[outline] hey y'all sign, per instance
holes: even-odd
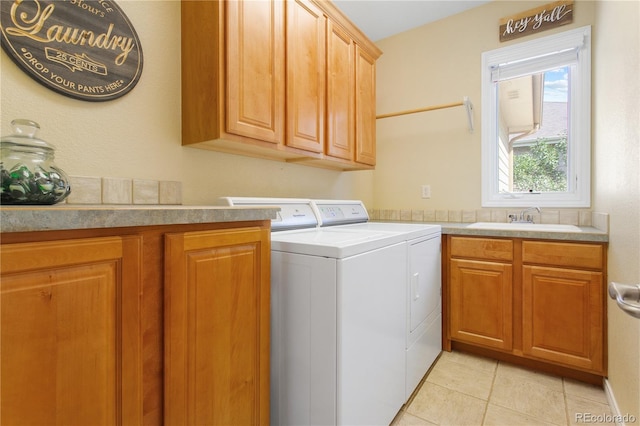
[[[574,3],[573,0],[555,2],[508,17],[501,19],[499,29],[501,42],[529,35],[567,24],[573,22]]]

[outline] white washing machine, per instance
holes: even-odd
[[[440,226],[426,225],[371,223],[363,203],[291,199],[226,198],[229,205],[277,205],[282,209],[277,219],[273,221],[271,264],[272,331],[271,338],[271,423],[275,425],[379,425],[390,423],[440,351]]]

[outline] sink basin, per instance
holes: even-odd
[[[546,224],[524,223],[501,223],[479,222],[468,225],[467,228],[474,229],[487,229],[502,230],[525,231],[554,232],[583,232],[579,227],[573,225],[557,224]]]

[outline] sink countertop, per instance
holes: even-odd
[[[441,226],[442,234],[447,235],[476,236],[538,239],[592,242],[609,242],[609,237],[608,233],[597,228],[593,227],[578,226],[579,231],[562,231],[505,229],[505,223],[497,223],[496,229],[486,228],[476,228],[472,227],[473,223],[441,222],[381,221],[375,220],[378,222],[389,222],[437,225]]]
[[[275,219],[279,208],[275,207],[252,207],[161,205],[73,205],[61,204],[50,206],[0,206],[0,233],[21,232],[141,226],[199,223],[218,223]],[[401,222],[410,223],[436,224],[441,226],[443,234],[477,236],[545,239],[554,240],[608,242],[608,233],[593,227],[580,227],[580,232],[497,229],[482,228],[469,228],[473,223],[431,222]]]
[[[6,233],[13,232],[64,230],[121,227],[187,224],[200,223],[216,223],[263,220],[275,219],[279,208],[269,207],[253,207],[157,205],[73,205],[62,204],[50,206],[0,206],[0,232]]]
[[[594,227],[589,227],[579,226],[579,232],[565,231],[531,230],[513,230],[505,229],[502,225],[500,229],[480,228],[474,228],[470,226],[474,223],[463,223],[437,222],[442,228],[442,233],[452,235],[483,236],[502,237],[544,239],[572,241],[603,242],[608,242],[609,238],[608,233]]]

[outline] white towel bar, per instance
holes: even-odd
[[[465,95],[462,102],[458,102],[446,104],[437,105],[421,108],[403,111],[392,113],[381,114],[376,116],[376,119],[379,119],[392,117],[423,112],[436,110],[460,106],[464,106],[466,110],[467,114],[468,123],[469,131],[473,132],[474,128],[473,115],[473,105]]]

